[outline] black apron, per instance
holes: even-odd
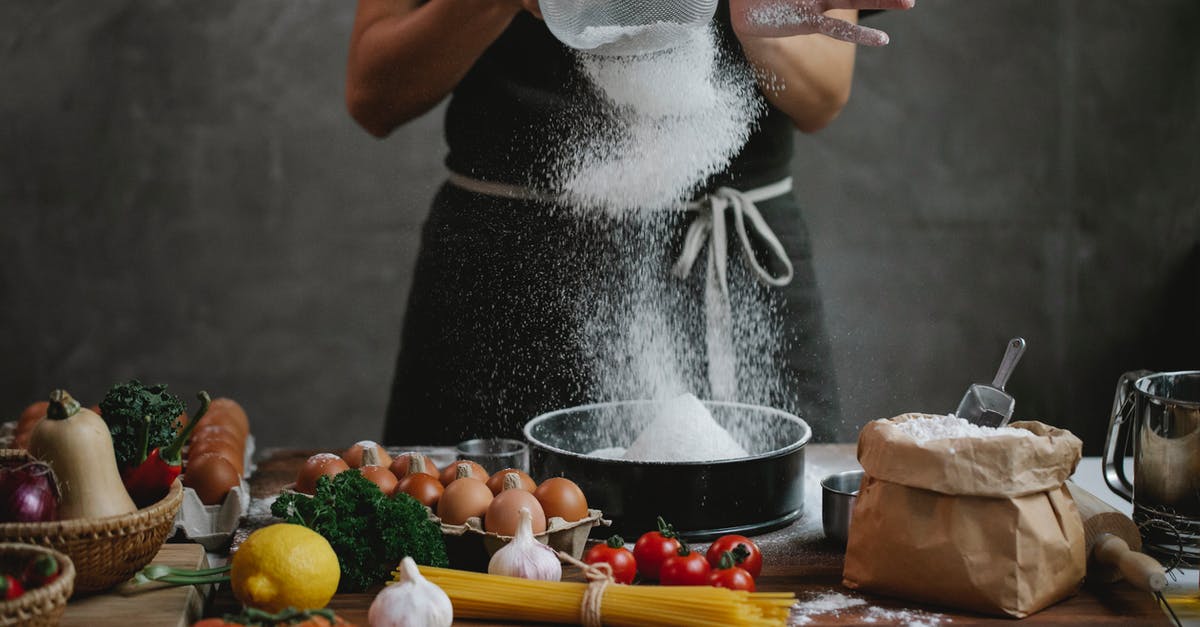
[[[597,337],[580,334],[591,301],[647,277],[629,275],[628,264],[614,263],[630,250],[630,242],[645,240],[644,254],[661,262],[660,289],[677,291],[686,306],[703,307],[703,271],[681,280],[669,275],[691,217],[685,212],[665,212],[652,234],[634,221],[581,220],[578,214],[550,204],[477,194],[446,183],[437,194],[424,229],[404,324],[384,436],[389,444],[451,444],[468,438],[498,436],[519,437],[524,423],[543,412],[608,399],[595,397]],[[447,164],[452,171],[475,179],[524,186],[541,185],[552,147],[590,114],[579,103],[594,99],[571,51],[553,37],[542,22],[523,12],[485,53],[455,89],[446,114]],[[811,262],[811,246],[798,204],[790,193],[757,206],[785,247],[796,274],[785,288],[769,288],[755,283],[730,240],[729,281],[735,295],[769,301],[783,327],[767,358],[783,367],[784,384],[767,398],[738,398],[795,412],[811,424],[818,439],[832,440],[840,419],[829,344]],[[793,129],[787,116],[769,105],[751,138],[726,171],[707,182],[706,190],[725,185],[740,189],[755,188],[789,176]],[[727,8],[723,2],[718,14],[719,33],[727,50],[740,50],[728,27]],[[685,331],[704,353],[703,324]],[[701,375],[692,391],[703,399],[707,394]],[[763,254],[764,263],[773,273],[780,270]]]

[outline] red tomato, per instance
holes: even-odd
[[[636,541],[633,551],[638,570],[644,579],[654,580],[659,578],[660,570],[664,561],[669,558],[676,555],[681,546],[672,527],[659,516],[658,521],[659,530],[645,533]]]
[[[742,590],[754,592],[756,587],[754,579],[748,571],[736,565],[734,551],[727,551],[721,557],[717,565],[713,567],[707,578],[709,585],[734,590]]]
[[[708,550],[706,556],[708,562],[713,569],[718,568],[721,557],[726,552],[733,552],[736,565],[748,572],[752,577],[756,578],[760,575],[762,566],[762,556],[758,546],[751,540],[741,535],[727,535],[721,537],[712,544]],[[744,549],[738,550],[740,544]]]
[[[6,574],[0,578],[0,597],[6,601],[15,599],[23,595],[25,591],[20,582],[13,576]]]
[[[584,561],[589,564],[607,563],[611,567],[614,580],[618,583],[628,584],[632,583],[637,572],[637,564],[634,554],[624,547],[624,539],[617,535],[608,538],[607,543],[595,545],[588,550],[584,557]]]
[[[660,583],[665,586],[684,585],[707,585],[711,568],[703,555],[690,550],[685,544],[677,554],[665,560],[661,565],[660,578]]]
[[[726,588],[733,590],[743,590],[751,592],[755,592],[755,582],[752,576],[745,570],[736,566],[730,567],[731,568],[712,570],[708,576],[708,582],[710,586]]]

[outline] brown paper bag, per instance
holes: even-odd
[[[843,574],[846,587],[927,603],[1022,618],[1074,594],[1085,575],[1086,562],[1084,529],[1076,507],[1064,484],[1081,458],[1081,442],[1072,433],[1037,422],[1017,422],[1010,426],[1030,430],[1040,437],[955,438],[919,444],[894,424],[928,415],[906,414],[896,418],[871,422],[860,433],[857,456],[866,473],[853,511]]]

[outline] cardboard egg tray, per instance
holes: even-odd
[[[511,541],[512,537],[484,531],[480,517],[469,518],[463,525],[446,524],[430,511],[430,519],[439,524],[442,530],[451,567],[466,570],[486,572],[491,555]],[[568,522],[559,517],[551,517],[548,521],[546,530],[533,536],[540,542],[570,555],[576,559],[582,559],[588,538],[594,527],[611,525],[611,521],[604,519],[601,510],[589,509],[586,517],[574,522]]]
[[[215,552],[223,549],[228,545],[250,505],[250,490],[247,481],[255,469],[252,459],[255,451],[255,440],[252,434],[247,436],[244,457],[245,472],[240,484],[232,489],[221,503],[205,506],[194,489],[185,486],[182,505],[176,516],[175,525],[176,533],[181,533],[184,537],[205,547],[206,551]]]

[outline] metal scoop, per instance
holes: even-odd
[[[1015,405],[1015,399],[1003,390],[1011,374],[1026,348],[1026,341],[1022,338],[1015,338],[1009,341],[1005,354],[995,377],[991,385],[979,384],[972,384],[960,402],[954,414],[958,417],[982,426],[997,427],[1005,426],[1011,420]]]

